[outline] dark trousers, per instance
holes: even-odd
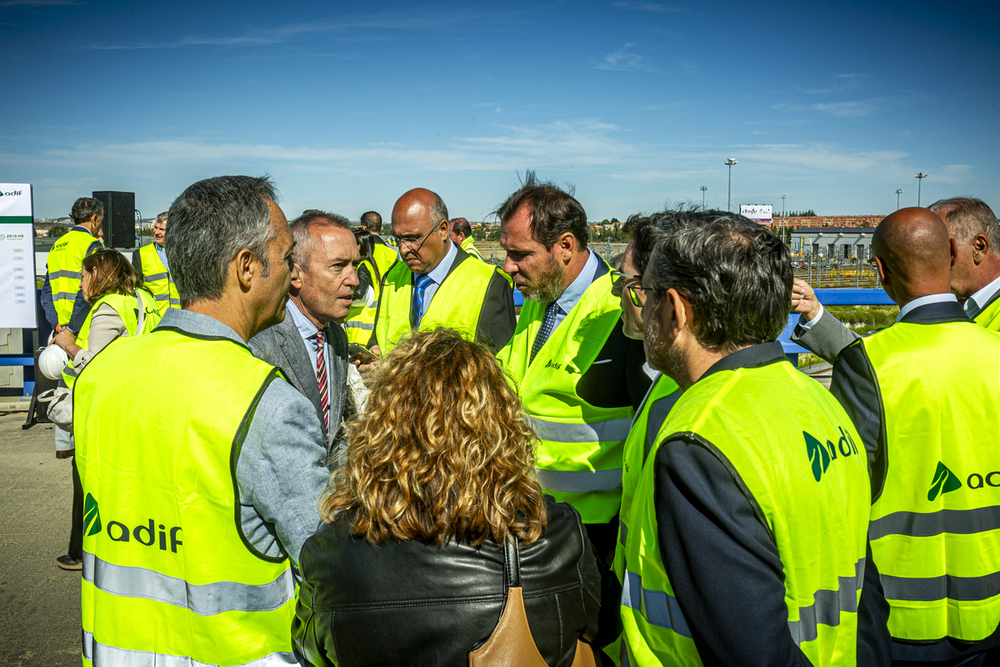
[[[74,455],[71,464],[72,468],[73,486],[73,501],[71,521],[71,533],[68,550],[68,555],[77,560],[82,560],[83,516],[84,495],[81,481]]]

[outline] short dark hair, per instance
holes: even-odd
[[[670,212],[649,215],[635,214],[629,217],[622,228],[624,233],[632,237],[632,263],[640,276],[645,272],[649,259],[654,247],[662,234],[658,224],[663,220],[665,224],[669,219]]]
[[[241,250],[248,249],[260,260],[264,276],[269,274],[268,244],[276,237],[270,225],[271,217],[267,201],[276,202],[277,193],[270,177],[222,176],[202,180],[188,187],[173,203],[168,211],[170,241],[165,248],[170,268],[183,306],[202,299],[218,299],[224,291],[229,264]]]
[[[293,251],[293,261],[304,268],[308,266],[315,244],[310,233],[311,229],[315,227],[337,227],[352,232],[350,222],[346,217],[337,214],[314,209],[307,209],[301,215],[289,223],[295,244]]]
[[[565,231],[572,233],[582,248],[586,248],[589,236],[586,212],[582,206],[573,196],[572,191],[567,192],[550,183],[537,180],[534,171],[527,170],[521,187],[511,195],[494,213],[502,222],[508,220],[523,206],[530,206],[532,237],[546,248],[551,248]]]
[[[660,296],[672,287],[684,295],[693,308],[693,331],[700,344],[709,349],[732,352],[742,346],[775,340],[785,327],[790,310],[793,275],[789,250],[777,237],[766,228],[742,216],[720,211],[678,211],[664,213],[657,225],[661,235],[650,257],[648,270],[652,275],[652,288]]]
[[[472,229],[470,224],[465,218],[459,217],[460,218],[455,218],[450,221],[450,226],[453,233],[462,235],[469,238],[472,234]]]
[[[73,205],[71,211],[70,216],[74,224],[81,225],[89,221],[94,215],[103,214],[104,210],[103,204],[98,199],[87,197],[81,197],[76,200]]]
[[[380,234],[382,227],[382,217],[377,211],[367,211],[361,215],[360,224],[369,231],[376,234]]]
[[[1000,227],[997,219],[991,208],[981,199],[970,197],[956,197],[936,201],[927,208],[945,221],[947,227],[958,243],[965,244],[974,236],[981,234],[987,237],[990,244],[990,250],[995,254],[1000,255]]]

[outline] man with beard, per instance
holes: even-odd
[[[867,538],[869,503],[867,464],[862,441],[843,408],[822,386],[798,372],[786,359],[776,338],[782,332],[790,305],[792,271],[788,249],[766,229],[741,216],[713,211],[674,213],[656,245],[642,279],[645,348],[650,365],[674,379],[683,391],[660,429],[640,476],[628,519],[621,609],[625,638],[622,664],[789,665],[888,664],[887,608],[871,561]]]
[[[650,384],[640,341],[624,336],[618,298],[611,292],[614,280],[610,267],[588,247],[587,214],[574,197],[551,184],[537,181],[529,170],[524,183],[496,212],[501,221],[501,244],[507,252],[504,268],[526,299],[514,336],[498,357],[518,389],[526,413],[539,439],[535,457],[539,480],[546,492],[573,505],[579,512],[600,558],[610,560],[616,540],[622,481],[622,447],[635,412]]]

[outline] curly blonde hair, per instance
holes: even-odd
[[[499,543],[513,535],[527,545],[544,534],[547,518],[541,488],[534,474],[533,446],[536,438],[522,415],[522,406],[492,354],[484,346],[463,340],[456,331],[440,328],[432,332],[416,332],[381,361],[368,401],[368,408],[347,426],[350,439],[346,460],[335,473],[319,507],[323,520],[350,522],[351,532],[375,544],[408,540],[440,545],[450,540],[480,547],[488,537]]]

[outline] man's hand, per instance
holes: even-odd
[[[793,312],[799,313],[803,315],[806,321],[810,321],[820,314],[822,307],[810,285],[801,279],[796,278],[793,280],[792,297],[792,302]]]
[[[378,365],[379,359],[370,355],[364,354],[362,353],[351,357],[350,362],[356,366],[359,372],[364,373],[371,371]],[[370,348],[375,355],[381,356],[381,351],[379,345],[375,345]]]

